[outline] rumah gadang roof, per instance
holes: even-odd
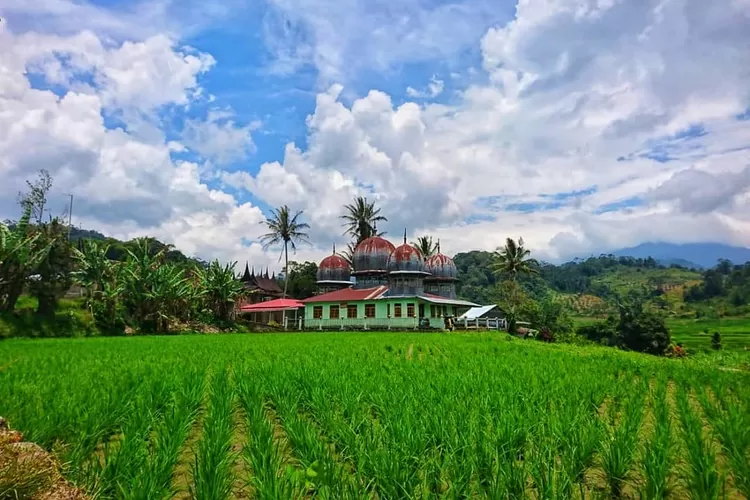
[[[282,294],[282,290],[275,278],[275,274],[270,278],[268,274],[268,270],[266,270],[264,275],[261,271],[257,276],[254,271],[251,272],[246,262],[246,267],[243,275],[241,279],[245,287],[251,291],[259,291],[269,295]]]
[[[245,305],[240,308],[241,313],[262,312],[268,312],[290,310],[296,309],[304,307],[303,302],[295,299],[277,299],[268,301]]]

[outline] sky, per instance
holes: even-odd
[[[523,238],[536,257],[555,262],[653,241],[682,243],[712,241],[750,247],[750,0],[399,0],[201,0],[0,0],[0,219],[18,219],[17,193],[44,168],[51,173],[50,215],[65,214],[72,193],[74,225],[123,239],[152,235],[195,257],[280,269],[279,248],[263,249],[259,241],[270,209],[284,205],[303,212],[312,243],[298,248],[294,260],[318,260],[346,241],[341,224],[342,207],[358,195],[376,201],[389,221],[377,227],[397,242],[406,228],[411,240],[426,234],[440,239],[443,253],[495,249],[508,237]]]

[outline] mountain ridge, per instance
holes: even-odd
[[[690,263],[700,268],[710,268],[716,265],[720,259],[726,259],[736,264],[743,264],[750,261],[750,248],[741,247],[712,242],[700,243],[688,243],[682,244],[662,242],[645,242],[635,246],[618,250],[611,252],[616,256],[628,256],[638,258],[644,258],[651,257],[666,265],[677,264],[688,268]]]

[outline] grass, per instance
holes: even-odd
[[[232,498],[240,481],[249,483],[241,492],[254,498],[584,498],[616,497],[676,498],[686,491],[694,497],[737,496],[747,488],[747,410],[750,406],[750,372],[722,369],[704,359],[668,360],[596,346],[581,347],[517,340],[500,333],[296,333],[272,335],[233,335],[5,340],[0,348],[0,413],[29,438],[54,451],[67,466],[65,476],[89,491],[111,498]],[[177,463],[189,446],[194,460],[178,493]],[[200,411],[203,430],[193,439],[188,436]],[[241,439],[241,450],[232,448]]]

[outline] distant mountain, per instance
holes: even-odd
[[[651,257],[665,265],[675,264],[687,267],[709,268],[715,266],[719,259],[727,259],[736,264],[743,264],[750,261],[750,248],[736,247],[718,243],[701,243],[679,244],[659,242],[648,242],[633,247],[611,252],[617,256],[629,256],[637,258],[644,258]]]

